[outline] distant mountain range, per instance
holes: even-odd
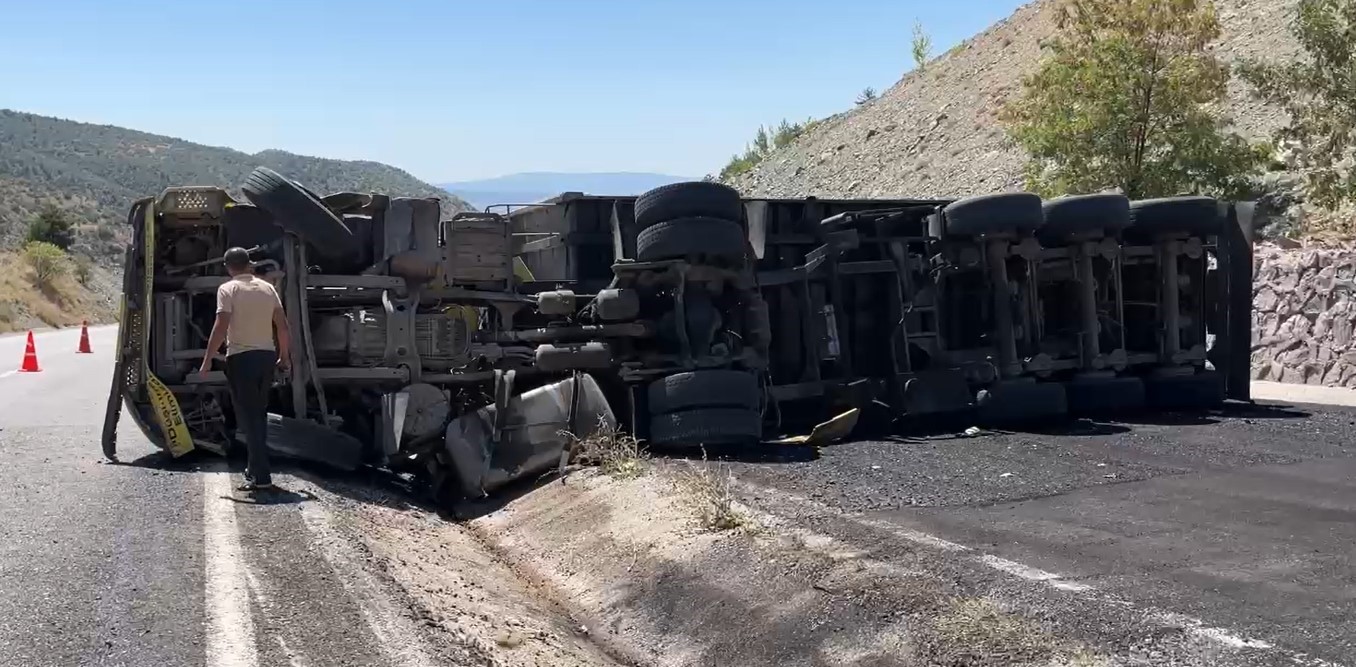
[[[345,190],[442,199],[446,216],[466,208],[466,203],[396,167],[369,161],[345,161],[302,156],[272,149],[251,155],[227,148],[213,147],[113,126],[89,124],[0,109],[0,247],[14,244],[24,235],[29,220],[46,204],[54,204],[84,226],[77,244],[96,257],[121,258],[121,241],[126,238],[125,216],[134,200],[158,194],[168,186],[211,185],[226,188],[239,197],[238,187],[254,167],[267,166],[321,194]]]
[[[695,180],[689,177],[650,173],[626,172],[592,173],[526,172],[482,180],[438,184],[444,189],[479,209],[496,204],[523,204],[540,202],[565,192],[582,192],[587,194],[624,196],[637,195],[658,186],[680,181]]]

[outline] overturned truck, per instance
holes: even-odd
[[[896,428],[941,417],[997,424],[1143,409],[1200,408],[1247,396],[1251,295],[1250,208],[1200,197],[1131,202],[1115,194],[1048,200],[1017,192],[959,200],[749,200],[719,183],[679,183],[632,197],[565,196],[503,212],[443,212],[438,201],[353,192],[320,196],[268,169],[258,169],[242,185],[243,201],[216,187],[171,188],[131,209],[119,354],[103,436],[105,455],[116,457],[116,425],[123,406],[150,440],[176,456],[198,448],[225,454],[235,443],[234,419],[223,374],[196,372],[214,315],[214,290],[227,279],[220,258],[228,246],[249,248],[258,274],[277,285],[294,336],[292,371],[271,390],[270,446],[284,454],[344,467],[379,466],[418,477],[442,500],[478,495],[559,462],[570,435],[621,427],[655,446],[748,444],[799,431],[846,411],[868,417],[860,424]]]

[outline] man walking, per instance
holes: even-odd
[[[275,367],[286,371],[290,363],[290,333],[279,297],[271,284],[254,275],[254,268],[245,248],[233,247],[225,252],[224,263],[230,279],[218,288],[216,317],[199,372],[211,371],[213,358],[224,342],[227,346],[226,373],[238,430],[243,431],[247,447],[246,483],[237,490],[250,492],[273,489],[266,445],[267,431],[267,404]],[[276,351],[274,344],[275,326],[277,342]]]

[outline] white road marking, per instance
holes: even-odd
[[[13,370],[1,373],[0,374],[0,379],[14,375],[18,373],[18,370]]]
[[[752,491],[755,496],[777,497],[780,501],[798,505],[818,512],[830,514],[861,526],[883,531],[915,543],[954,553],[974,552],[973,548],[886,521],[862,516],[858,514],[838,511],[799,495],[739,480],[739,485]],[[1318,659],[1301,652],[1289,651],[1259,639],[1243,637],[1224,628],[1208,627],[1202,620],[1180,614],[1149,609],[1148,618],[1159,624],[1180,628],[1194,636],[1233,649],[1246,649],[1272,651],[1285,656],[1293,663],[1307,667],[1342,667],[1342,665]],[[1029,581],[1042,583],[1059,590],[1094,598],[1103,603],[1133,609],[1138,606],[1129,601],[1097,592],[1092,586],[1068,580],[1059,575],[990,554],[980,554],[971,560],[998,571]],[[834,541],[830,536],[823,540]]]
[[[1064,580],[1060,575],[1035,568],[1013,561],[989,554],[978,557],[978,561],[992,568],[1031,581],[1042,582],[1065,591],[1080,592],[1094,590],[1090,585]]]
[[[231,481],[229,472],[203,472],[206,633],[206,667],[257,667],[258,655],[250,606],[249,575],[246,569],[234,505],[225,496],[231,495]]]
[[[311,542],[336,575],[335,579],[341,583],[352,599],[358,602],[363,618],[378,641],[380,650],[392,663],[407,667],[434,667],[435,663],[422,648],[423,642],[417,633],[394,605],[379,583],[362,564],[363,558],[345,538],[337,533],[330,513],[319,500],[302,503],[300,510],[303,520],[311,535]]]

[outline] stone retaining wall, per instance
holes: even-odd
[[[1254,273],[1254,301],[1251,366],[1253,379],[1305,384],[1356,388],[1356,345],[1353,341],[1353,324],[1356,320],[1356,246],[1337,248],[1284,248],[1269,244],[1259,244],[1255,250]]]

